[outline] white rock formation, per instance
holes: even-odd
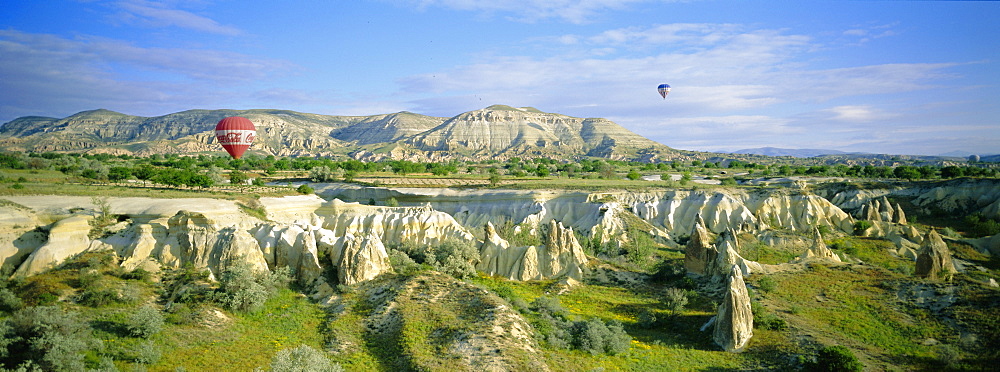
[[[373,279],[381,274],[392,270],[387,251],[378,236],[373,234],[363,238],[358,238],[353,235],[349,234],[341,238],[339,242],[335,244],[343,247],[336,254],[330,256],[331,263],[336,266],[339,284],[351,285]]]
[[[754,273],[759,273],[773,270],[765,270],[765,266],[757,262],[745,259],[739,253],[740,250],[735,231],[731,230],[727,230],[720,234],[716,243],[718,254],[716,257],[716,261],[712,266],[714,271],[710,273],[718,280],[726,278],[730,273],[730,268],[735,267],[739,268],[742,276],[747,276]],[[770,267],[775,265],[766,265]]]
[[[796,260],[797,262],[826,261],[835,262],[839,263],[842,262],[839,256],[833,253],[826,245],[818,228],[813,228],[813,244],[801,255]]]
[[[727,288],[722,302],[719,307],[714,323],[713,340],[727,352],[739,352],[744,351],[753,335],[753,316],[748,292],[740,268],[734,265],[730,267],[726,284]]]
[[[916,262],[915,275],[933,280],[950,275],[957,272],[947,245],[936,231],[930,230],[927,234],[917,256]]]
[[[684,262],[687,272],[702,275],[711,274],[714,270],[714,266],[718,252],[715,246],[711,244],[710,239],[706,230],[700,223],[696,222],[692,233],[685,248],[685,258]]]
[[[477,269],[487,274],[503,276],[513,280],[537,280],[565,276],[580,280],[587,269],[587,258],[575,236],[572,230],[555,221],[551,221],[548,234],[545,240],[546,244],[539,247],[532,246],[524,247],[513,247],[498,235],[492,223],[487,223],[485,230],[486,239],[480,250],[480,261],[477,265]]]
[[[14,276],[28,276],[36,274],[50,268],[67,259],[88,249],[91,241],[88,237],[90,226],[91,217],[86,215],[77,215],[54,222],[49,232],[47,242],[30,254],[14,273]]]

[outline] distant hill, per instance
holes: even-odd
[[[734,154],[752,154],[770,156],[789,156],[801,158],[805,158],[826,155],[850,154],[846,152],[835,150],[813,149],[792,149],[769,147],[762,147],[760,148],[752,148],[733,151]]]
[[[433,117],[408,112],[363,116],[332,116],[281,110],[191,110],[155,117],[133,116],[102,109],[81,112],[65,118],[20,117],[0,127],[0,150],[39,152],[53,151],[147,155],[158,153],[222,153],[221,148],[215,143],[214,125],[226,116],[244,116],[256,124],[258,136],[249,153],[283,156],[328,156],[341,155],[363,160],[401,159],[412,160],[476,160],[543,157],[567,158],[589,156],[620,160],[687,160],[686,154],[632,132],[606,119],[573,117],[526,108],[496,105],[464,113],[451,118]]]

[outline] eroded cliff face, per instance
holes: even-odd
[[[480,261],[476,269],[490,275],[498,275],[514,280],[534,280],[558,277],[569,277],[580,281],[587,271],[587,257],[572,230],[553,220],[550,223],[544,246],[513,247],[498,235],[495,228],[491,223],[487,223],[485,230],[486,239],[480,250]]]
[[[713,338],[714,342],[728,352],[740,352],[745,349],[753,335],[753,317],[749,295],[740,269],[736,265],[729,267],[726,284],[726,291],[722,302],[719,306],[714,323]]]

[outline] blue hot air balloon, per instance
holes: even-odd
[[[668,95],[671,89],[670,85],[666,84],[660,84],[658,87],[658,91],[661,96],[665,99],[667,95]]]

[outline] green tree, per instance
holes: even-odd
[[[626,177],[630,180],[638,180],[641,178],[641,174],[635,170],[631,170],[627,175]]]
[[[119,166],[113,167],[109,169],[108,178],[111,181],[116,182],[126,180],[132,176],[131,170],[132,169],[128,167]]]
[[[910,180],[920,178],[921,174],[917,168],[910,166],[898,166],[893,170],[893,174],[896,178],[900,178]]]
[[[229,173],[229,179],[231,184],[236,185],[244,185],[249,178],[248,174],[238,170],[234,170]]]
[[[491,168],[491,172],[488,179],[489,185],[490,187],[494,187],[498,186],[501,182],[502,181],[502,177],[497,173],[495,169]]]

